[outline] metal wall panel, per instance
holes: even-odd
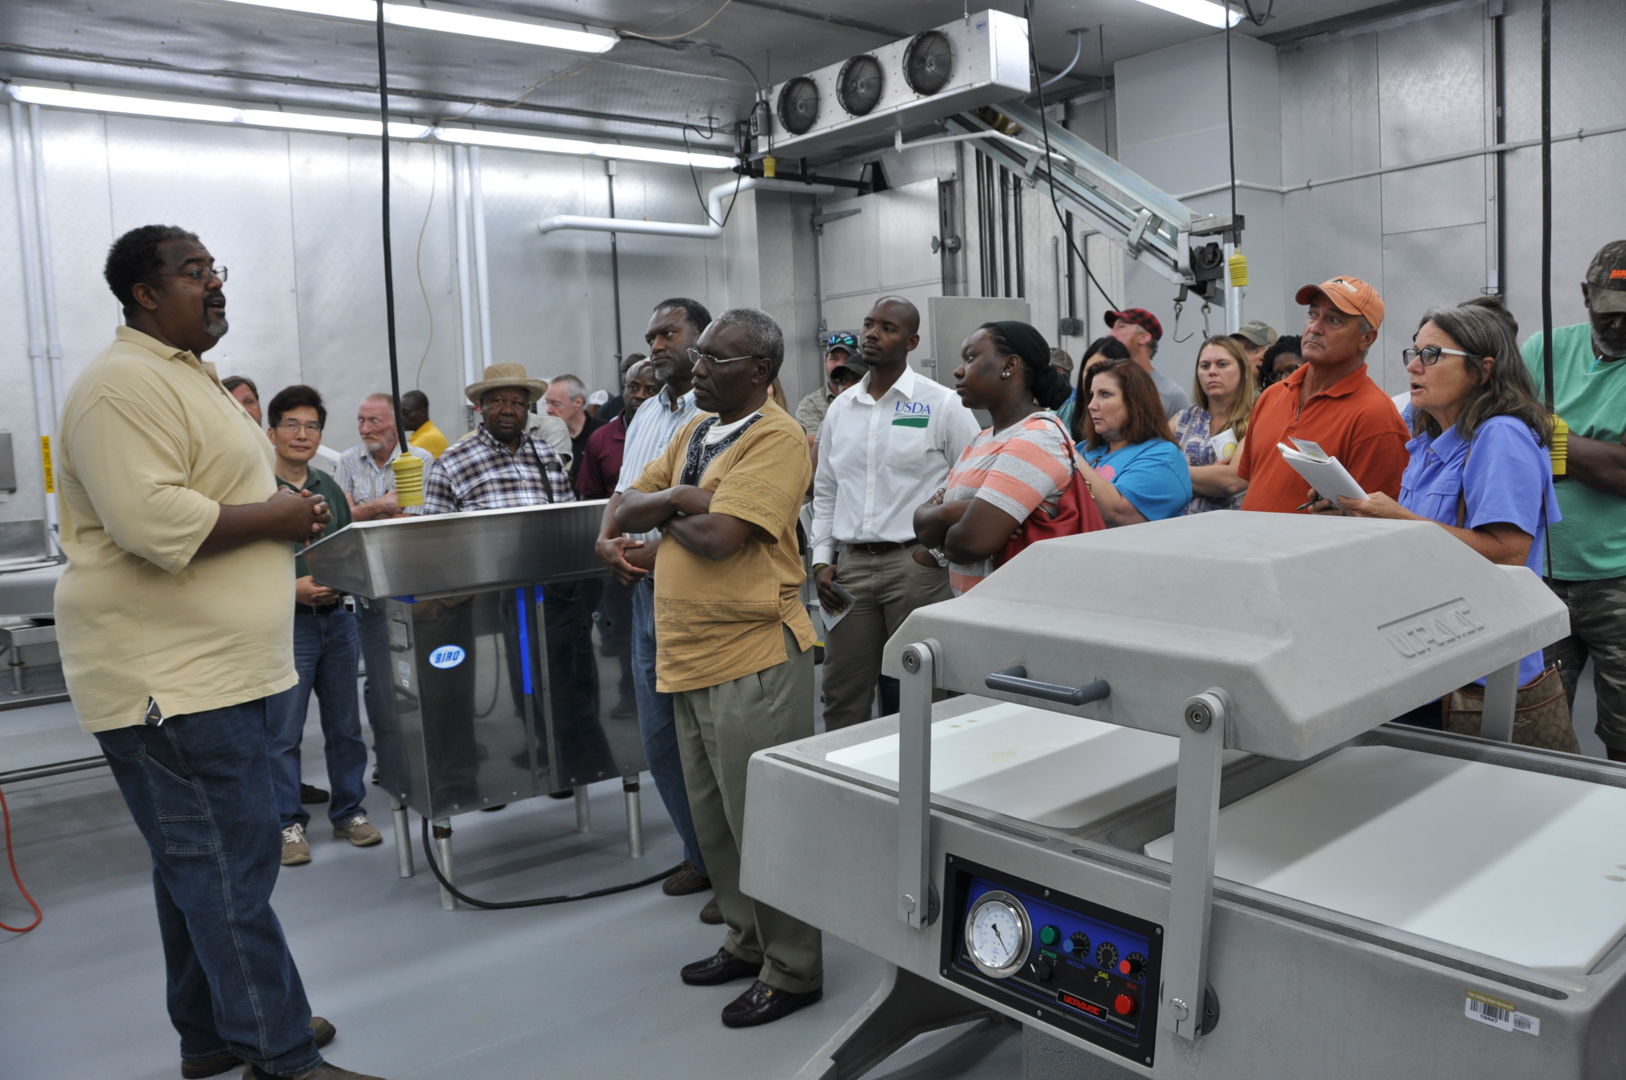
[[[482,155],[482,180],[491,286],[493,362],[522,362],[537,376],[575,372],[592,388],[615,386],[615,334],[608,234],[572,231],[538,233],[537,222],[557,213],[607,215],[607,182],[602,161],[486,150]],[[732,231],[743,226],[736,214],[722,239],[710,241],[665,237],[624,237],[619,240],[624,352],[643,351],[642,335],[654,302],[677,295],[701,300],[715,313],[731,305],[723,271],[723,250]],[[620,165],[616,180],[617,216],[698,223],[706,220],[686,168]],[[717,173],[700,176],[702,190],[724,179]]]
[[[1283,50],[1278,57],[1281,81],[1283,184],[1292,184],[1379,167],[1379,129],[1377,37],[1362,36],[1309,48]]]
[[[356,442],[352,410],[362,394],[387,389],[378,195],[379,145],[369,140],[46,110],[43,114],[57,300],[65,353],[59,395],[107,343],[121,316],[100,275],[108,246],[121,231],[152,222],[176,223],[196,231],[232,276],[226,286],[232,330],[208,356],[224,374],[247,373],[267,396],[291,382],[307,381],[323,392],[331,409],[327,443],[339,450]],[[537,232],[537,221],[550,212],[607,214],[608,194],[602,161],[487,151],[483,166],[495,360],[520,360],[539,376],[573,370],[594,388],[615,386],[615,323],[607,234]],[[451,435],[464,430],[449,147],[398,143],[392,145],[392,200],[399,351],[403,389],[418,385],[431,396],[435,421]],[[717,312],[730,306],[723,241],[630,236],[620,241],[623,350],[642,351],[642,333],[654,302],[675,295],[696,296]],[[620,164],[616,205],[620,216],[694,222],[705,220],[688,169]],[[0,369],[13,393],[0,396],[0,427],[15,433],[20,477],[39,476],[25,323],[20,314],[0,323]],[[13,256],[0,269],[0,285],[21,296],[16,207],[8,129],[0,149],[0,241]],[[795,273],[783,290],[787,296],[811,295],[811,239],[805,216],[812,200],[800,199],[783,220]],[[0,520],[41,516],[45,499],[37,483],[0,505]],[[774,315],[811,325],[811,300]],[[755,280],[757,255],[753,246],[736,275]],[[702,189],[724,178],[713,172],[699,178]],[[788,333],[811,338],[808,325]]]
[[[1390,395],[1407,388],[1408,382],[1400,352],[1407,347],[1422,315],[1431,307],[1452,305],[1481,293],[1483,284],[1485,226],[1481,223],[1388,235],[1383,238],[1383,291],[1386,301],[1386,316],[1380,337],[1367,358],[1371,375]]]
[[[920,180],[886,191],[848,199],[824,201],[821,211],[825,216],[858,208],[857,215],[826,223],[818,242],[825,322],[830,329],[858,329],[877,298],[892,293],[910,299],[924,314],[926,298],[942,295],[941,259],[930,247],[931,238],[939,233],[937,179]],[[920,345],[910,358],[917,366],[941,352],[950,356],[959,343],[948,345],[932,341],[930,328],[923,320]]]
[[[1578,287],[1593,254],[1605,242],[1626,236],[1626,134],[1613,134],[1553,145],[1553,243],[1552,288],[1555,325],[1568,325],[1586,318]],[[1626,4],[1616,0],[1565,0],[1552,6],[1553,94],[1552,129],[1555,134],[1626,122],[1626,66],[1620,63],[1621,42],[1626,41]],[[1533,148],[1507,154],[1507,262],[1504,272],[1509,301],[1525,335],[1535,332],[1540,325],[1540,150]],[[1533,3],[1509,5],[1506,22],[1508,139],[1539,138],[1539,7]]]
[[[1201,39],[1116,64],[1117,127],[1123,163],[1154,184],[1177,195],[1229,183],[1232,145],[1234,141],[1237,180],[1276,185],[1281,177],[1283,117],[1276,50],[1248,39],[1232,40],[1231,71],[1235,119],[1234,137],[1227,124],[1225,39],[1218,35]],[[1204,332],[1223,333],[1227,324],[1223,300],[1211,305],[1205,319],[1200,298],[1189,298],[1178,316],[1174,308],[1178,286],[1129,259],[1119,303],[1149,309],[1163,322],[1164,334],[1154,366],[1182,387],[1191,381],[1197,344]],[[1243,298],[1243,320],[1261,319],[1280,327],[1285,316],[1278,237],[1282,229],[1282,197],[1276,193],[1243,190],[1235,202],[1248,221],[1240,249],[1250,258],[1250,284]],[[1232,206],[1229,190],[1184,199],[1196,212],[1230,216]]]
[[[1484,111],[1490,88],[1485,56],[1490,25],[1484,8],[1466,8],[1412,21],[1403,28],[1288,49],[1281,52],[1284,183],[1298,183],[1484,145],[1489,124]],[[1287,194],[1285,235],[1289,282],[1318,280],[1333,269],[1368,276],[1389,300],[1389,320],[1375,349],[1374,375],[1395,391],[1403,382],[1396,359],[1424,307],[1462,300],[1485,290],[1493,266],[1485,248],[1495,242],[1487,224],[1497,214],[1485,181],[1488,159],[1478,158]],[[1626,174],[1626,136],[1613,133],[1553,147],[1554,316],[1560,326],[1585,318],[1577,286],[1593,253],[1605,241],[1626,236],[1626,188],[1616,178]],[[1618,62],[1619,43],[1626,39],[1626,5],[1616,0],[1567,0],[1552,6],[1553,132],[1557,134],[1626,121],[1626,71]],[[1501,273],[1507,300],[1525,336],[1540,329],[1540,152],[1534,148],[1507,153],[1504,192],[1506,260]],[[1539,7],[1531,3],[1509,3],[1504,21],[1507,139],[1539,136]]]
[[[289,136],[288,165],[294,256],[291,270],[298,308],[299,350],[291,358],[299,378],[324,394],[331,416],[324,443],[340,450],[358,443],[354,409],[365,394],[390,391],[380,243],[380,147],[377,141],[296,134]],[[402,390],[421,389],[428,395],[435,423],[453,437],[462,432],[460,330],[452,255],[450,147],[395,143],[391,155],[391,198],[398,355]],[[280,377],[258,382],[267,397],[287,381],[274,363],[270,370]]]
[[[41,517],[44,509],[33,393],[34,381],[29,358],[27,324],[24,310],[20,240],[21,223],[13,181],[13,161],[9,110],[0,110],[0,193],[5,199],[0,208],[0,293],[12,299],[7,315],[0,322],[0,382],[7,390],[0,394],[0,429],[11,432],[19,491],[11,497],[0,496],[0,521]]]
[[[298,321],[294,282],[294,259],[286,132],[113,117],[107,120],[107,166],[112,204],[112,238],[131,228],[150,223],[178,224],[196,233],[216,259],[232,271],[226,290],[230,331],[206,356],[222,374],[254,372],[261,388],[295,382],[300,375]]]
[[[1406,163],[1481,146],[1485,143],[1486,74],[1484,59],[1485,20],[1480,9],[1462,9],[1378,35],[1379,108],[1383,123],[1380,133],[1380,159],[1385,165]],[[1389,174],[1382,178],[1385,234],[1484,221],[1486,208],[1485,167],[1482,159],[1468,159],[1427,168]]]
[[[122,320],[118,304],[106,286],[102,271],[113,238],[112,197],[106,152],[108,123],[100,116],[44,109],[40,115],[45,154],[55,289],[64,355],[56,379],[59,403],[87,363],[109,343],[113,329]],[[4,177],[9,195],[11,176]]]

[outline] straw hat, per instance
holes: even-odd
[[[546,393],[548,383],[544,380],[533,379],[528,376],[523,365],[518,363],[500,363],[485,367],[483,379],[466,387],[465,392],[468,399],[476,408],[480,407],[482,395],[491,390],[501,388],[518,388],[526,390],[532,405]]]

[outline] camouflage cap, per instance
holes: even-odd
[[[1593,313],[1613,313],[1626,312],[1626,240],[1617,240],[1604,245],[1594,257],[1589,267],[1585,281],[1589,289],[1588,306]]]

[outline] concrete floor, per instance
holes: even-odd
[[[398,878],[386,800],[375,790],[367,809],[386,834],[386,844],[363,850],[332,840],[318,818],[311,865],[283,871],[275,900],[315,1009],[340,1029],[328,1053],[339,1064],[396,1080],[516,1080],[587,1077],[753,1080],[792,1077],[868,998],[882,977],[881,961],[827,935],[824,1001],[775,1024],[743,1032],[723,1029],[717,1013],[744,985],[693,989],[678,982],[678,967],[715,951],[722,934],[695,918],[704,897],[667,898],[654,886],[586,902],[512,911],[442,910],[413,822],[417,876]],[[147,853],[107,772],[101,768],[7,787],[16,864],[46,918],[29,934],[0,933],[0,1074],[6,1080],[160,1079],[178,1076],[177,1044],[163,1007],[163,970],[152,904]],[[577,833],[572,803],[541,799],[454,819],[458,885],[476,897],[501,899],[584,891],[648,876],[679,861],[679,847],[651,786],[645,781],[645,857],[627,858],[620,784],[600,783],[590,790],[591,832]],[[877,1080],[1000,1080],[1022,1076],[1020,1039],[950,1031],[922,1038],[870,1075]],[[96,754],[95,741],[80,733],[69,704],[0,711],[0,771]],[[1576,726],[1587,753],[1602,754],[1592,729],[1593,703],[1588,677],[1577,705]],[[8,879],[0,881],[0,923],[25,924],[31,916]],[[307,779],[325,785],[314,709],[304,744]]]
[[[867,999],[879,983],[883,964],[842,941],[826,937],[826,993],[822,1002],[772,1025],[737,1032],[722,1028],[717,1014],[746,984],[697,989],[679,983],[678,967],[715,951],[722,933],[695,918],[706,896],[667,898],[654,886],[601,899],[536,909],[444,912],[424,861],[413,818],[416,877],[398,878],[386,801],[375,789],[367,809],[386,834],[385,845],[361,850],[331,839],[321,818],[312,831],[313,863],[281,872],[275,900],[316,1012],[333,1020],[340,1034],[326,1053],[342,1066],[398,1080],[520,1080],[593,1076],[701,1080],[792,1077]],[[144,846],[106,769],[10,785],[7,789],[17,866],[46,918],[29,934],[0,934],[0,1076],[8,1080],[167,1079],[179,1075],[177,1042],[163,1005],[163,970]],[[590,790],[591,832],[578,834],[572,803],[540,799],[454,819],[458,887],[483,899],[505,899],[588,890],[648,876],[681,860],[676,838],[646,778],[644,859],[628,859],[620,783],[600,783]],[[989,1079],[1021,1076],[1017,1039],[952,1039],[946,1033],[920,1040],[872,1076]],[[0,770],[86,756],[97,751],[64,703],[0,713]],[[32,917],[8,879],[0,881],[0,922],[21,926]],[[324,785],[315,712],[304,743],[307,778]]]

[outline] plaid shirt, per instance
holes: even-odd
[[[401,453],[398,445],[394,446],[385,465],[380,467],[363,445],[359,444],[343,452],[333,476],[341,489],[345,491],[353,502],[358,504],[380,498],[395,489],[395,476],[390,465]],[[418,447],[410,447],[411,453],[422,461],[425,478],[434,459],[432,455]]]
[[[426,476],[423,514],[432,514],[517,507],[575,501],[567,472],[559,458],[547,444],[523,435],[517,453],[511,453],[491,436],[482,424],[469,436],[450,446],[434,463]]]

